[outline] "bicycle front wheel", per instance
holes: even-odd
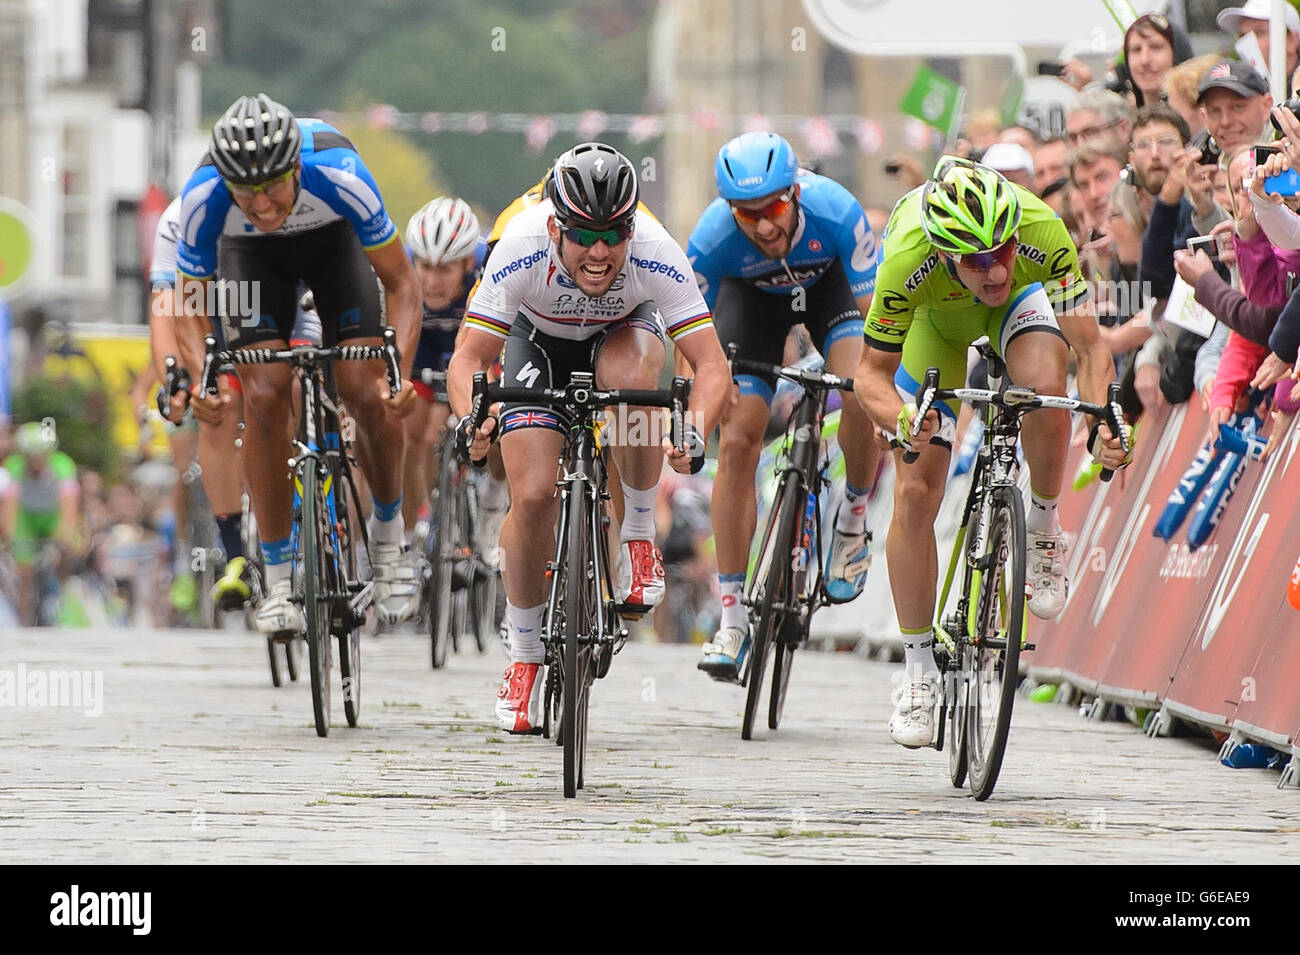
[[[747,695],[742,727],[742,739],[751,740],[762,694],[768,648],[779,638],[790,603],[794,535],[802,518],[804,499],[796,491],[799,485],[792,476],[782,478],[769,519],[748,594],[751,619],[757,612],[757,623],[753,628],[748,666]]]
[[[563,708],[561,731],[564,754],[564,796],[572,799],[583,784],[589,691],[594,678],[592,660],[600,598],[595,558],[595,543],[592,538],[593,506],[583,482],[575,481],[570,484],[570,501],[565,590],[564,677],[562,684]]]
[[[316,462],[308,458],[299,469],[300,499],[299,531],[302,545],[301,573],[315,726],[318,737],[328,737],[330,713],[330,583],[329,562],[325,549],[328,531],[325,506],[319,491],[319,478]]]
[[[1019,655],[1025,624],[1026,535],[1023,502],[1016,488],[996,488],[981,558],[985,566],[978,574],[972,643],[966,647],[967,711],[968,721],[965,727],[971,790],[977,800],[985,800],[992,794],[1003,760],[1019,676]]]

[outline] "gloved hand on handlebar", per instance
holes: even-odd
[[[458,421],[448,425],[454,429],[457,456],[464,463],[482,466],[485,461],[491,442],[495,440],[498,421],[495,416],[489,416],[477,431],[473,431],[471,417],[467,415]]]
[[[939,430],[939,412],[933,408],[929,409],[916,434],[912,432],[913,422],[918,412],[916,404],[908,401],[899,411],[893,443],[905,450],[914,451],[924,446]]]
[[[1128,466],[1132,461],[1135,444],[1132,427],[1126,423],[1121,423],[1125,441],[1128,447],[1126,454],[1119,438],[1112,436],[1109,426],[1098,420],[1093,425],[1089,434],[1087,446],[1094,460],[1098,461],[1105,469],[1117,470]]]

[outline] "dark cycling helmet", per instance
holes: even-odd
[[[576,145],[557,159],[547,185],[547,197],[551,199],[557,220],[567,225],[597,228],[621,225],[631,221],[635,215],[638,201],[638,177],[632,162],[612,147],[602,143],[591,142]]]
[[[225,180],[239,185],[255,185],[282,175],[293,168],[300,155],[302,136],[294,115],[285,107],[259,92],[256,96],[241,96],[214,125],[209,150],[214,165]]]
[[[715,180],[719,196],[728,201],[751,200],[789,189],[795,183],[798,172],[798,163],[793,149],[787,140],[777,134],[769,132],[749,132],[730,140],[720,149],[715,162]]]

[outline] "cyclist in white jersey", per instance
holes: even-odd
[[[695,371],[688,445],[700,454],[730,392],[730,371],[684,252],[653,217],[637,212],[637,173],[630,161],[608,145],[584,142],[558,158],[546,200],[514,217],[494,250],[489,267],[466,312],[465,327],[447,371],[452,412],[462,416],[470,410],[472,375],[489,368],[506,338],[501,382],[510,387],[564,387],[573,371],[593,371],[602,387],[644,389],[658,387],[665,360],[665,338],[671,338]],[[511,664],[499,693],[495,711],[503,730],[530,734],[540,726],[541,663],[544,659],[541,631],[547,595],[546,563],[552,552],[558,504],[554,488],[566,421],[551,407],[506,404],[500,414],[501,447],[510,485],[511,506],[502,530]],[[626,504],[620,535],[616,599],[626,607],[647,610],[663,600],[663,568],[654,543],[654,507],[664,456],[676,471],[690,471],[692,458],[656,434],[640,446],[611,441]],[[491,419],[473,436],[462,418],[455,427],[462,451],[477,460],[484,456],[499,424]],[[660,422],[657,411],[644,420]]]

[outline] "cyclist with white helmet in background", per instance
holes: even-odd
[[[240,97],[214,124],[209,151],[183,189],[177,266],[184,301],[198,305],[177,318],[179,342],[188,368],[203,367],[202,335],[209,327],[207,297],[219,264],[222,282],[256,297],[257,308],[221,316],[230,347],[287,347],[297,313],[300,281],[311,287],[326,344],[380,345],[384,315],[395,329],[402,354],[403,390],[390,397],[383,362],[339,361],[334,370],[338,391],[356,425],[354,451],[370,486],[369,553],[377,612],[391,625],[409,617],[418,599],[418,576],[407,554],[401,505],[404,434],[401,422],[415,396],[408,377],[419,331],[419,295],[415,276],[374,180],[352,143],[338,130],[317,119],[296,119],[286,107],[263,95]],[[292,372],[284,363],[241,367],[245,411],[244,464],[261,540],[267,594],[257,609],[256,624],[262,632],[302,632],[305,618],[293,594],[291,532],[293,491],[287,462],[294,453],[290,437]],[[190,402],[201,421],[220,423],[228,402],[195,392]]]
[[[455,347],[470,292],[478,280],[487,248],[477,218],[464,199],[439,196],[412,215],[405,229],[405,245],[413,263],[422,300],[420,337],[412,368],[413,386],[421,399],[404,422],[407,440],[403,508],[408,534],[414,534],[418,512],[428,502],[431,483],[432,450],[450,412],[444,394],[436,394],[434,388],[419,379],[425,369],[444,373]]]
[[[787,335],[794,326],[804,324],[831,373],[849,378],[858,365],[863,317],[871,306],[876,274],[876,243],[860,203],[840,184],[800,168],[790,143],[775,133],[751,131],[728,142],[719,151],[714,168],[718,197],[703,213],[690,238],[688,253],[705,300],[714,312],[720,341],[737,344],[739,358],[781,365]],[[738,374],[739,400],[724,413],[712,510],[722,607],[721,625],[714,640],[705,644],[698,667],[720,681],[740,681],[750,642],[747,611],[740,600],[757,519],[754,481],[775,386],[775,377]],[[866,508],[881,452],[866,413],[852,401],[844,403],[838,435],[846,466],[845,496],[834,520],[826,567],[826,593],[835,602],[849,601],[862,592],[870,558]]]
[[[985,335],[1005,362],[1010,381],[1043,394],[1065,395],[1071,348],[1076,356],[1078,392],[1083,400],[1104,405],[1115,372],[1110,352],[1101,339],[1074,245],[1057,213],[1027,190],[1010,182],[991,168],[945,155],[929,181],[905,195],[894,208],[884,234],[876,297],[865,322],[867,344],[854,378],[856,396],[880,428],[896,436],[894,509],[886,545],[890,583],[904,645],[906,678],[899,687],[889,727],[892,740],[915,749],[932,744],[939,675],[933,651],[938,562],[934,526],[947,483],[957,410],[954,402],[937,403],[914,433],[915,397],[928,367],[940,369],[939,388],[964,387],[969,345]],[[1071,430],[1070,414],[1062,410],[1039,410],[1023,418],[1021,435],[1032,487],[1026,521],[1028,609],[1042,619],[1059,614],[1067,598],[1066,544],[1057,513]],[[1120,439],[1099,423],[1091,433],[1088,447],[1105,468],[1117,469],[1128,464]],[[904,450],[919,452],[914,464],[903,463]]]

